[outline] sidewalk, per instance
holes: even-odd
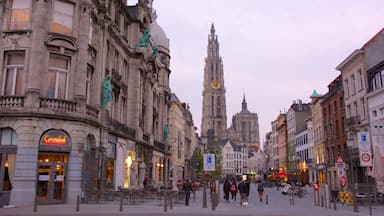
[[[239,196],[237,196],[237,201],[226,202],[223,198],[223,194],[220,190],[220,203],[214,212],[211,207],[209,190],[207,190],[207,208],[202,209],[202,200],[203,194],[202,189],[197,191],[195,201],[193,201],[193,195],[191,195],[190,206],[184,206],[183,202],[174,205],[172,211],[168,205],[167,212],[164,212],[164,206],[157,205],[155,200],[149,200],[141,204],[131,205],[123,205],[123,211],[120,213],[120,206],[118,201],[114,202],[107,202],[99,204],[80,204],[80,212],[76,212],[76,205],[69,204],[53,205],[41,205],[37,207],[37,212],[33,212],[33,206],[28,206],[12,208],[6,208],[0,209],[0,215],[12,215],[16,216],[33,215],[53,215],[57,216],[72,215],[90,215],[94,216],[99,215],[167,215],[253,215],[276,215],[299,216],[309,215],[314,216],[329,216],[334,215],[347,216],[351,215],[356,216],[369,216],[369,211],[367,206],[359,206],[359,213],[353,213],[353,206],[337,204],[337,210],[330,209],[314,206],[313,197],[313,192],[311,189],[307,197],[300,199],[295,197],[293,207],[289,202],[289,196],[282,195],[281,191],[277,191],[276,188],[265,188],[265,195],[268,195],[268,206],[265,199],[260,203],[257,198],[257,193],[254,185],[251,185],[251,190],[249,200],[249,206],[245,208],[240,207],[239,200]],[[372,211],[373,216],[382,216],[384,211],[384,205],[379,206],[373,206]]]

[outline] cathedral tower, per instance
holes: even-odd
[[[210,137],[216,141],[221,140],[226,138],[226,129],[227,125],[226,106],[225,93],[224,80],[223,65],[222,60],[219,54],[219,44],[217,35],[215,33],[215,29],[213,24],[212,24],[209,37],[208,35],[207,57],[205,59],[203,90],[202,122],[201,125],[201,137],[206,139]]]

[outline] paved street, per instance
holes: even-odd
[[[217,208],[214,212],[211,208],[210,202],[208,202],[208,208],[202,209],[202,190],[197,191],[195,203],[191,197],[191,205],[187,207],[182,204],[176,204],[171,211],[168,206],[168,211],[164,213],[164,207],[157,205],[154,200],[146,201],[145,203],[137,205],[123,205],[123,212],[119,211],[119,202],[98,204],[84,204],[80,205],[80,211],[76,212],[76,205],[46,205],[38,206],[38,211],[33,213],[33,206],[0,209],[0,215],[12,215],[16,216],[33,215],[53,215],[57,216],[74,215],[106,215],[110,216],[119,215],[205,215],[270,215],[272,216],[277,215],[288,216],[293,215],[297,216],[306,215],[317,216],[338,215],[342,216],[353,215],[369,215],[368,206],[359,206],[360,213],[352,213],[352,206],[347,206],[337,205],[337,210],[323,208],[314,206],[312,189],[306,198],[301,199],[295,198],[295,206],[289,205],[289,197],[282,195],[274,188],[266,188],[265,192],[269,198],[269,204],[264,203],[259,203],[256,198],[257,194],[254,185],[252,185],[249,200],[249,205],[246,209],[239,206],[239,201],[227,203],[221,199]],[[382,215],[384,211],[384,205],[379,206],[373,206],[373,215],[376,216]],[[222,199],[223,194],[219,195]]]

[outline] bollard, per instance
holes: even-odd
[[[171,200],[170,205],[170,209],[173,210],[173,196],[171,194],[170,198]]]
[[[120,207],[119,211],[122,212],[123,210],[123,194],[121,191],[120,203]]]
[[[77,197],[76,208],[76,212],[79,212],[80,206],[80,198],[78,194]]]
[[[336,212],[336,205],[337,199],[335,196],[333,199],[333,207]]]
[[[317,206],[316,197],[316,191],[314,191],[314,206]]]
[[[322,194],[321,197],[321,207],[324,207],[324,198]]]
[[[37,212],[37,196],[35,196],[34,203],[34,205],[33,212]]]
[[[266,205],[270,204],[269,203],[268,196],[268,194],[266,194],[266,199],[265,197],[266,201]]]
[[[207,196],[206,192],[207,186],[207,181],[204,181],[203,190],[203,199],[202,208],[207,208]]]
[[[165,194],[164,197],[164,212],[167,212],[167,198]]]
[[[196,192],[196,187],[193,191],[193,202],[195,202]]]

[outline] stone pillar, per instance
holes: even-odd
[[[86,92],[86,87],[85,83],[87,72],[88,46],[90,22],[89,23],[90,15],[90,10],[87,3],[83,1],[80,6],[80,13],[79,17],[80,17],[79,25],[77,29],[78,35],[78,44],[77,63],[75,67],[74,76],[75,79],[74,98],[77,103],[77,112],[85,114],[86,112],[86,100],[85,96]]]
[[[22,125],[19,121],[17,132],[18,134],[18,147],[16,156],[15,171],[13,181],[13,187],[11,192],[10,201],[10,205],[20,206],[21,205],[33,205],[36,192],[37,171],[37,162],[38,152],[39,138],[41,131],[36,129],[37,122],[32,120],[28,121],[23,119]]]
[[[134,128],[138,128],[139,126],[140,105],[141,103],[140,98],[141,100],[140,93],[140,83],[141,79],[140,72],[140,64],[139,60],[134,59],[130,59],[128,84],[127,113],[128,111],[127,116],[129,116],[128,121],[128,126]]]
[[[39,98],[41,91],[42,85],[43,85],[41,77],[47,70],[47,49],[44,42],[47,36],[47,26],[49,26],[50,19],[47,19],[47,14],[49,14],[48,7],[50,4],[50,2],[44,1],[35,1],[35,6],[32,12],[32,24],[31,28],[33,29],[31,39],[31,46],[29,62],[29,66],[27,76],[25,106],[29,108],[34,109],[38,108],[40,99]]]

